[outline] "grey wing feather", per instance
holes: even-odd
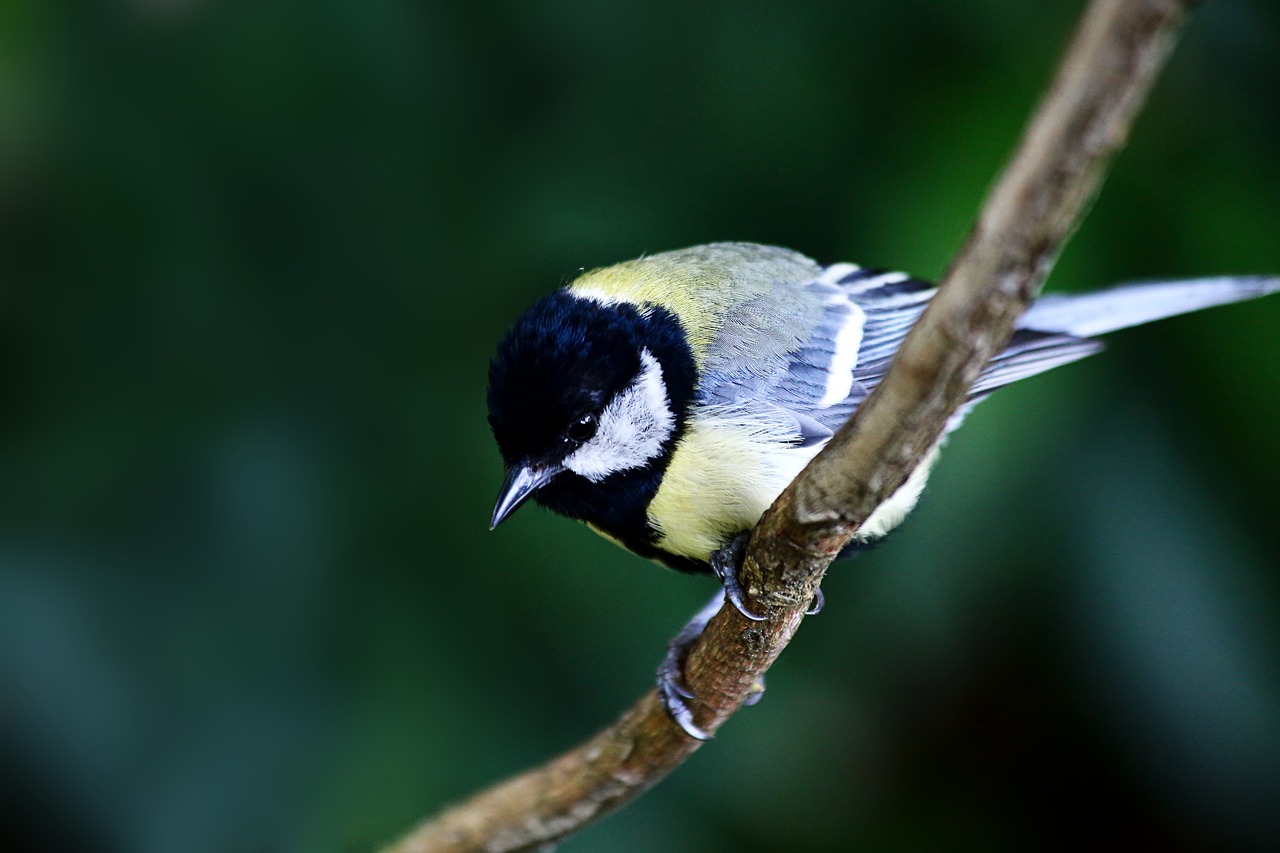
[[[746,369],[742,362],[731,362],[732,368],[707,372],[699,384],[702,403],[737,406],[758,414],[766,412],[792,424],[796,442],[803,446],[826,441],[849,417],[883,375],[890,359],[934,292],[932,285],[903,274],[842,264],[826,268],[819,277],[803,285],[805,296],[820,312],[806,339],[793,346],[783,359],[763,360],[770,370]],[[870,360],[870,369],[862,368]]]
[[[790,359],[773,377],[771,399],[798,417],[807,418],[820,425],[830,434],[847,420],[869,392],[869,388],[856,378],[855,370],[863,355],[870,334],[878,334],[876,323],[885,319],[874,309],[882,307],[882,301],[859,298],[858,293],[872,291],[888,282],[906,280],[905,276],[843,264],[828,267],[819,278],[807,286],[824,307],[822,317],[804,344],[791,354]]]
[[[1280,292],[1280,277],[1255,276],[1251,277],[1219,277],[1170,282],[1164,281],[1137,283],[1086,294],[1052,294],[1039,298],[1018,321],[1015,333],[1004,349],[992,359],[971,388],[971,403],[1008,384],[1078,360],[1100,351],[1104,346],[1091,337],[1189,312]],[[878,384],[907,331],[925,305],[921,304],[888,315],[874,335],[871,331],[874,314],[868,309],[868,333],[855,374],[869,388]],[[933,291],[920,291],[927,301]]]
[[[804,284],[805,296],[820,311],[807,336],[782,359],[773,361],[769,372],[723,371],[704,377],[701,387],[703,402],[743,406],[759,413],[762,406],[793,423],[797,443],[805,446],[824,441],[849,418],[870,390],[859,378],[856,370],[868,352],[890,357],[932,294],[932,286],[904,275],[845,264],[829,267],[817,278]],[[869,375],[877,382],[880,372]]]
[[[823,306],[808,338],[796,344],[781,361],[773,357],[767,370],[723,371],[703,381],[704,401],[744,406],[757,411],[766,410],[793,422],[798,445],[825,442],[882,379],[903,340],[936,291],[932,284],[902,274],[841,264],[829,267],[806,286],[809,298]],[[993,358],[972,386],[969,400],[948,424],[948,431],[958,425],[972,406],[1000,387],[1086,357],[1103,348],[1092,336],[1203,308],[1238,301],[1280,291],[1280,277],[1219,277],[1177,282],[1155,282],[1127,285],[1100,292],[1077,295],[1054,294],[1040,298],[1022,317],[1007,347]]]
[[[1079,360],[1102,350],[1103,346],[1101,342],[1069,335],[1022,329],[1016,332],[1005,349],[991,360],[970,389],[970,398],[984,396],[997,389],[1056,367]]]
[[[887,273],[870,269],[866,278],[853,284],[856,299],[866,312],[867,320],[854,376],[868,391],[878,385],[906,335],[936,292],[936,288],[930,283],[898,273]]]

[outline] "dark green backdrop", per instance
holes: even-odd
[[[0,11],[0,401],[0,784],[10,819],[0,846],[146,852],[367,851],[434,809],[586,737],[647,688],[666,640],[713,590],[709,582],[662,572],[567,522],[530,508],[492,535],[486,525],[501,472],[484,420],[486,361],[501,331],[530,301],[583,268],[716,238],[780,242],[816,256],[940,275],[1042,87],[1082,5],[1068,2],[536,2],[487,4],[412,0],[132,0],[104,5],[11,0]],[[565,851],[837,851],[849,849],[1015,849],[1071,840],[1201,850],[1263,845],[1280,833],[1280,500],[1280,296],[1118,335],[1107,354],[997,395],[954,438],[917,515],[881,550],[830,573],[825,614],[808,622],[770,676],[768,696],[641,802],[568,841]],[[1097,203],[1049,281],[1052,289],[1083,289],[1123,279],[1280,270],[1280,7],[1270,0],[1214,0],[1197,14]]]

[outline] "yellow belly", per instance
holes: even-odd
[[[727,412],[698,417],[678,444],[659,489],[648,508],[648,521],[658,534],[656,546],[671,553],[704,561],[739,533],[751,529],[776,498],[822,446],[800,448],[785,444],[786,433],[780,424],[760,420],[743,429],[743,415]],[[939,450],[936,446],[905,483],[868,518],[854,538],[862,542],[882,537],[899,524],[916,504]]]

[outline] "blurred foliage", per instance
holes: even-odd
[[[528,302],[585,267],[718,238],[785,243],[815,256],[940,275],[1044,84],[1083,4],[1008,1],[423,3],[410,0],[144,0],[91,4],[9,0],[0,15],[0,748],[7,848],[112,851],[357,851],[388,841],[430,811],[587,736],[647,688],[666,640],[712,591],[711,583],[658,571],[568,522],[526,509],[495,535],[485,530],[501,471],[484,422],[485,368],[496,338]],[[1280,298],[1119,334],[1106,355],[996,395],[953,440],[916,518],[879,551],[831,572],[824,615],[809,621],[771,676],[766,702],[737,716],[714,743],[641,801],[565,843],[565,851],[832,851],[859,848],[1009,849],[1094,842],[1188,850],[1264,847],[1280,836],[1280,534]],[[1199,11],[1101,196],[1049,283],[1075,290],[1131,278],[1280,270],[1280,7],[1269,0],[1218,0]]]

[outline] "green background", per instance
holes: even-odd
[[[127,851],[362,851],[387,842],[430,811],[577,743],[648,688],[666,641],[713,590],[709,581],[666,573],[537,508],[486,531],[501,468],[484,420],[486,362],[501,332],[530,301],[587,267],[718,238],[783,243],[812,255],[940,276],[1033,105],[1082,6],[1065,2],[523,2],[140,0],[103,4],[13,0],[0,6],[0,800],[5,803],[3,849]],[[807,622],[769,677],[769,694],[649,795],[563,844],[564,851],[836,851],[850,849],[1005,849],[1103,842],[1187,850],[1262,847],[1280,834],[1280,297],[1118,334],[1106,354],[996,395],[954,437],[915,517],[881,549],[829,574],[826,613]],[[1280,7],[1270,0],[1215,0],[1195,15],[1130,143],[1050,280],[1051,289],[1084,289],[1133,278],[1280,271]]]

